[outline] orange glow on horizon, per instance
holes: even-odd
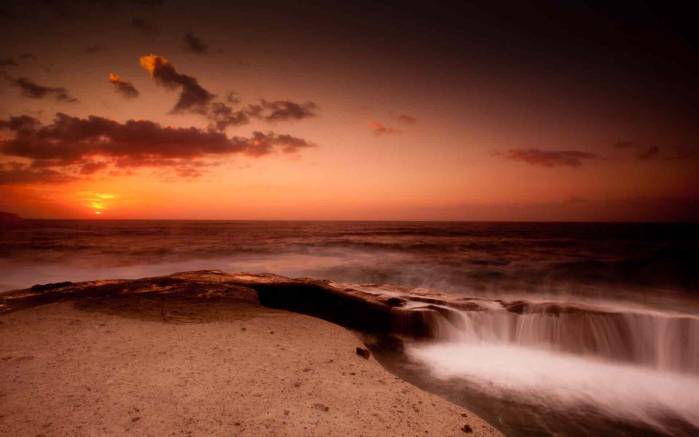
[[[285,48],[258,50],[231,37],[232,49],[201,56],[181,53],[178,43],[149,45],[136,36],[127,40],[113,37],[114,52],[75,57],[47,78],[34,60],[15,66],[15,77],[27,76],[47,90],[42,99],[8,81],[0,121],[9,126],[10,120],[30,110],[38,122],[13,130],[0,127],[0,182],[0,210],[28,217],[223,219],[608,220],[650,220],[691,217],[698,197],[696,135],[669,114],[650,112],[632,123],[617,117],[627,105],[599,106],[586,95],[524,75],[517,82],[488,69],[461,68],[447,63],[425,64],[425,69],[402,68],[400,63],[358,58],[355,68],[346,68],[333,50],[311,63],[302,63]],[[314,146],[297,153],[286,153],[281,143],[271,150],[256,132],[301,138]],[[92,117],[104,118],[99,136],[80,126]],[[57,51],[37,46],[42,60],[61,63]],[[205,100],[209,103],[173,111],[174,105]],[[74,124],[56,123],[57,112],[77,119]],[[304,101],[317,105],[312,116],[306,115]],[[59,124],[75,130],[75,137],[56,129]],[[159,131],[158,137],[149,137],[150,128]],[[61,139],[53,145],[44,135]],[[55,90],[66,88],[68,98]],[[238,58],[250,58],[249,66]]]
[[[81,199],[85,206],[91,209],[95,215],[100,215],[107,210],[110,205],[110,202],[116,198],[115,194],[110,193],[96,192],[82,192],[77,194],[78,198]]]

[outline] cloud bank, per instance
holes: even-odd
[[[77,102],[77,99],[69,95],[65,87],[55,87],[40,85],[24,77],[14,79],[8,77],[7,80],[14,86],[20,89],[21,95],[28,98],[37,99],[42,99],[46,97],[54,97],[56,101],[71,103]]]
[[[28,116],[16,116],[0,122],[0,130],[6,130],[13,134],[11,138],[0,140],[0,158],[6,158],[0,170],[2,183],[51,182],[70,180],[80,174],[87,175],[112,167],[122,168],[153,167],[170,168],[181,174],[206,165],[214,159],[235,155],[259,157],[278,152],[288,154],[315,146],[310,141],[290,135],[256,131],[251,137],[227,136],[221,132],[191,128],[166,127],[152,121],[140,120],[129,120],[123,123],[98,116],[83,118],[58,113],[51,124],[42,124],[38,119]]]

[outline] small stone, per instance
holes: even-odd
[[[369,359],[370,355],[370,351],[367,349],[361,347],[357,347],[356,350],[356,354],[366,359]]]
[[[136,422],[140,420],[142,418],[139,416],[135,416],[137,417],[133,417],[131,420],[132,422]]]
[[[325,405],[320,403],[317,403],[313,405],[314,408],[324,412],[328,412],[330,408]]]
[[[470,425],[466,424],[460,429],[465,433],[472,433],[473,431],[473,430]]]

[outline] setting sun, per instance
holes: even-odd
[[[75,195],[86,206],[92,210],[95,215],[102,215],[108,208],[116,197],[113,193],[93,192],[80,192]]]

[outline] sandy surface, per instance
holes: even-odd
[[[497,431],[471,413],[432,394],[426,393],[386,372],[372,357],[367,361],[354,353],[361,341],[349,330],[322,320],[290,312],[273,310],[252,304],[195,303],[154,298],[132,297],[48,304],[0,316],[0,435],[16,436],[189,435],[400,436],[498,435]],[[465,424],[471,426],[473,434],[461,430]]]

